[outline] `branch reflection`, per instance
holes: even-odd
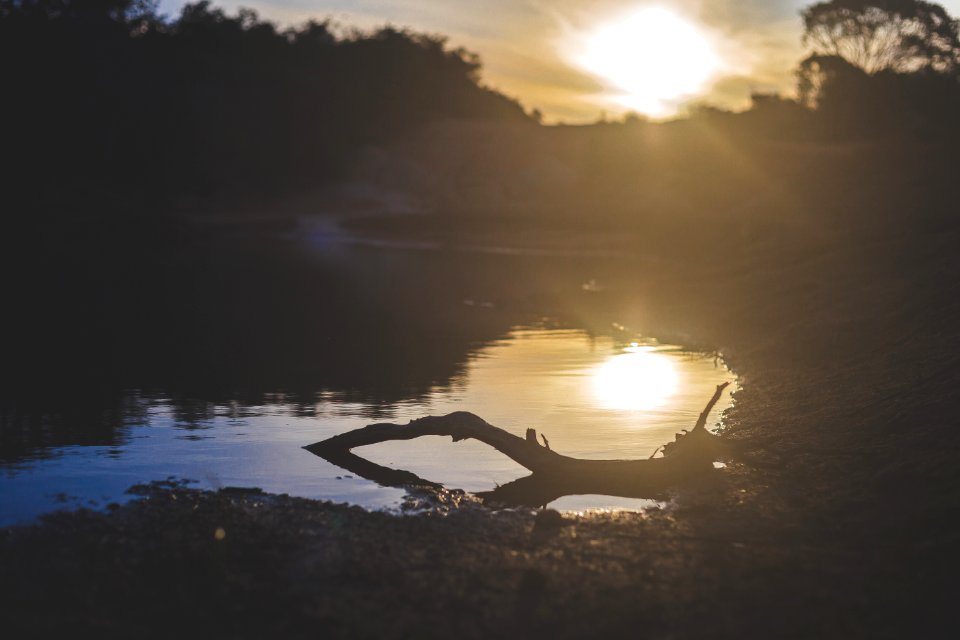
[[[666,492],[662,490],[653,490],[649,487],[638,488],[636,482],[617,474],[608,475],[594,474],[584,475],[535,473],[496,487],[492,490],[474,493],[488,506],[519,507],[542,507],[564,496],[581,495],[604,495],[627,498],[666,499]],[[387,487],[412,488],[435,490],[442,489],[443,485],[420,477],[409,471],[389,468],[372,462],[346,450],[326,450],[307,447],[312,453],[341,468],[363,478]]]

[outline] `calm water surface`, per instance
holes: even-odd
[[[357,478],[300,448],[305,445],[372,422],[399,421],[462,410],[473,411],[491,423],[518,434],[532,426],[547,436],[553,449],[568,455],[589,458],[645,458],[682,428],[690,428],[717,384],[734,376],[713,359],[675,347],[642,341],[624,343],[574,330],[519,328],[469,354],[465,367],[448,382],[432,388],[418,398],[387,403],[357,400],[333,391],[317,391],[312,406],[286,402],[282,393],[267,397],[263,405],[213,404],[191,416],[161,395],[132,392],[125,395],[122,436],[113,444],[101,446],[66,446],[53,448],[40,458],[12,462],[0,467],[0,524],[24,521],[55,508],[84,506],[97,507],[125,499],[125,490],[135,483],[175,477],[195,480],[198,487],[255,486],[270,492],[353,503],[370,508],[397,508],[404,492]],[[485,490],[529,474],[523,468],[485,445],[472,441],[453,443],[447,438],[433,437],[361,448],[355,451],[373,462],[410,471],[455,489]],[[651,503],[644,500],[599,496],[567,496],[550,505],[558,509],[637,508]],[[729,401],[726,395],[707,423],[713,426]]]
[[[287,238],[263,235],[190,235],[190,242],[152,247],[104,241],[98,250],[66,238],[45,256],[24,255],[31,279],[5,272],[4,298],[13,326],[0,337],[0,524],[18,523],[55,508],[99,507],[124,499],[130,485],[172,477],[195,480],[198,487],[244,486],[377,508],[396,508],[404,493],[354,476],[303,450],[303,446],[373,422],[399,421],[465,409],[520,436],[530,426],[545,434],[556,452],[587,458],[642,458],[692,424],[717,384],[733,376],[711,358],[642,339],[642,335],[674,335],[686,341],[670,303],[672,291],[661,289],[644,258],[586,256],[576,251],[558,254],[358,246],[327,227]],[[486,490],[527,475],[527,471],[487,446],[436,437],[360,448],[355,452],[376,463],[402,469],[455,489]],[[552,505],[561,509],[636,508],[646,501],[598,496],[566,496]],[[710,424],[728,403],[728,394],[718,405]]]

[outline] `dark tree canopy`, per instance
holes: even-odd
[[[836,55],[821,55],[813,54],[802,61],[797,71],[798,91],[801,102],[810,107],[822,106],[827,99],[835,99],[841,93],[857,93],[869,82],[869,74],[843,57]]]
[[[916,0],[831,0],[815,4],[802,11],[805,30],[802,42],[809,47],[813,56],[837,56],[869,73],[885,70],[900,72],[913,72],[923,69],[952,73],[960,64],[960,41],[958,37],[958,23],[940,5]]]
[[[154,201],[165,196],[286,190],[336,180],[354,151],[436,119],[457,118],[530,121],[518,103],[479,84],[480,61],[474,54],[448,46],[445,38],[391,28],[370,32],[341,32],[329,22],[313,22],[283,31],[246,8],[231,16],[205,1],[186,5],[178,19],[168,20],[156,15],[154,0],[0,0],[0,57],[6,61],[0,117],[7,131],[1,153],[15,170],[9,182],[28,202],[57,191],[67,203],[86,193],[96,199],[111,194],[128,193]]]

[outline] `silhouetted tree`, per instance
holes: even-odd
[[[911,72],[926,68],[941,72],[952,72],[960,62],[960,41],[958,37],[958,22],[952,19],[942,6],[932,3],[914,0],[832,0],[812,5],[802,11],[805,30],[802,42],[811,49],[811,54],[821,59],[826,56],[839,56],[870,74],[887,69],[899,72]]]
[[[806,28],[803,41],[812,51],[801,63],[797,71],[800,103],[817,109],[826,131],[835,136],[884,136],[922,133],[940,135],[951,130],[952,112],[960,106],[960,47],[957,24],[940,5],[912,0],[834,0],[814,5],[802,12]]]
[[[838,98],[841,92],[851,95],[859,94],[868,81],[868,74],[861,68],[853,64],[843,57],[835,55],[811,55],[802,61],[797,71],[798,93],[801,103],[812,108],[819,106],[829,98]]]

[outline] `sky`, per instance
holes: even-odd
[[[311,19],[331,18],[342,26],[369,29],[388,24],[447,36],[452,47],[462,46],[480,55],[484,66],[483,83],[519,100],[528,109],[538,109],[548,122],[588,122],[633,111],[655,118],[669,118],[688,104],[703,103],[734,109],[747,107],[751,92],[791,93],[794,86],[793,70],[802,56],[800,11],[810,0],[312,0],[214,0],[214,4],[230,11],[241,6],[255,9],[263,17],[286,27]],[[653,84],[642,74],[647,67],[660,74],[661,93],[673,95],[635,95]],[[184,0],[161,0],[161,13],[177,15]],[[940,2],[954,16],[960,15],[960,0]],[[677,20],[655,22],[645,18],[666,13]],[[687,64],[673,65],[664,61],[682,60]]]

